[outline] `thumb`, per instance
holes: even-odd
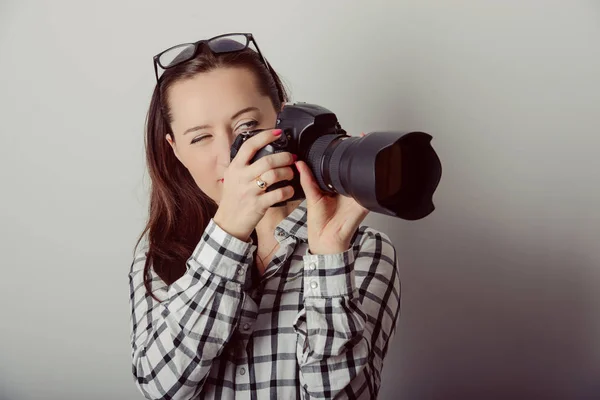
[[[321,191],[313,176],[312,172],[308,166],[304,161],[296,161],[295,164],[300,174],[300,182],[303,189],[308,200],[315,200],[319,199],[321,195]]]

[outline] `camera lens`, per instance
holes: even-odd
[[[370,210],[410,220],[420,219],[431,213],[434,209],[432,197],[441,176],[441,163],[430,144],[431,136],[422,132],[403,133],[399,132],[373,132],[361,138],[353,137],[343,134],[328,134],[318,137],[311,145],[306,156],[306,160],[322,190],[337,193],[354,198],[362,205]]]

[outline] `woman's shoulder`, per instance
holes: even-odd
[[[375,285],[382,284],[387,287],[394,287],[399,297],[400,285],[400,280],[399,261],[396,248],[387,233],[370,226],[362,225],[356,230],[353,244],[355,265],[354,266],[357,282],[359,286],[366,282]],[[366,277],[375,277],[377,278],[374,282]]]
[[[135,244],[133,251],[133,264],[138,264],[146,259],[149,248],[149,239],[147,233],[137,239],[139,240]]]
[[[147,262],[149,247],[149,242],[147,234],[138,239],[134,247],[133,254],[133,260],[132,260],[129,273],[130,275],[139,274],[143,275]],[[154,278],[155,273],[153,269],[151,264],[149,270],[150,275]]]
[[[386,233],[371,226],[367,225],[361,225],[356,231],[351,242],[360,246],[367,245],[371,242],[375,243],[380,242],[390,247],[395,248],[390,238]]]
[[[397,253],[396,248],[388,235],[384,232],[371,226],[365,225],[361,225],[356,231],[352,240],[355,259],[359,257],[371,257],[390,265],[395,269],[398,265]]]

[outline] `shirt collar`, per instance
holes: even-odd
[[[308,242],[307,221],[307,212],[306,199],[304,199],[286,218],[279,223],[275,230],[275,235],[287,236],[291,235],[306,243]]]

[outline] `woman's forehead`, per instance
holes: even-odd
[[[219,122],[225,119],[229,119],[239,110],[249,107],[256,107],[260,110],[271,105],[270,99],[259,92],[254,76],[250,71],[240,68],[219,68],[176,83],[169,90],[169,104],[173,118],[173,127],[176,132],[180,125],[199,124],[209,124]]]

